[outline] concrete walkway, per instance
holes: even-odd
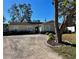
[[[24,35],[10,36],[4,36],[3,39],[4,37],[3,42],[4,43],[3,46],[4,54],[3,52],[4,58],[5,59],[62,59],[62,57],[57,54],[59,53],[54,52],[51,48],[46,46],[45,43],[47,41],[48,37],[47,35],[38,34],[36,35]]]

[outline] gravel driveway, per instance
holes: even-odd
[[[9,36],[4,36],[3,39],[3,50],[4,50],[3,54],[3,58],[6,59],[62,59],[62,57],[57,54],[59,53],[54,52],[51,48],[46,46],[45,43],[47,41],[48,37],[47,35],[38,34],[36,35],[23,35]]]

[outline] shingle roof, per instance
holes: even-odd
[[[42,22],[13,22],[9,24],[14,25],[23,25],[34,24],[42,24]]]

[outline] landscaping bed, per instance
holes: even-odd
[[[59,55],[62,55],[63,57],[63,59],[76,59],[76,46],[68,45],[62,44],[61,46],[57,47],[52,47],[53,50],[59,53]],[[64,42],[69,42],[76,45],[76,34],[72,33],[74,34],[64,34],[63,37],[62,37]]]

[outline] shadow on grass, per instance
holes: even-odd
[[[76,44],[73,44],[69,42],[65,42],[63,41],[60,43],[55,42],[55,40],[49,40],[46,42],[50,45],[49,46],[53,47],[54,46],[66,45],[67,46],[76,47]]]
[[[76,44],[74,44],[67,42],[62,41],[61,44],[68,45],[69,46],[76,47]]]

